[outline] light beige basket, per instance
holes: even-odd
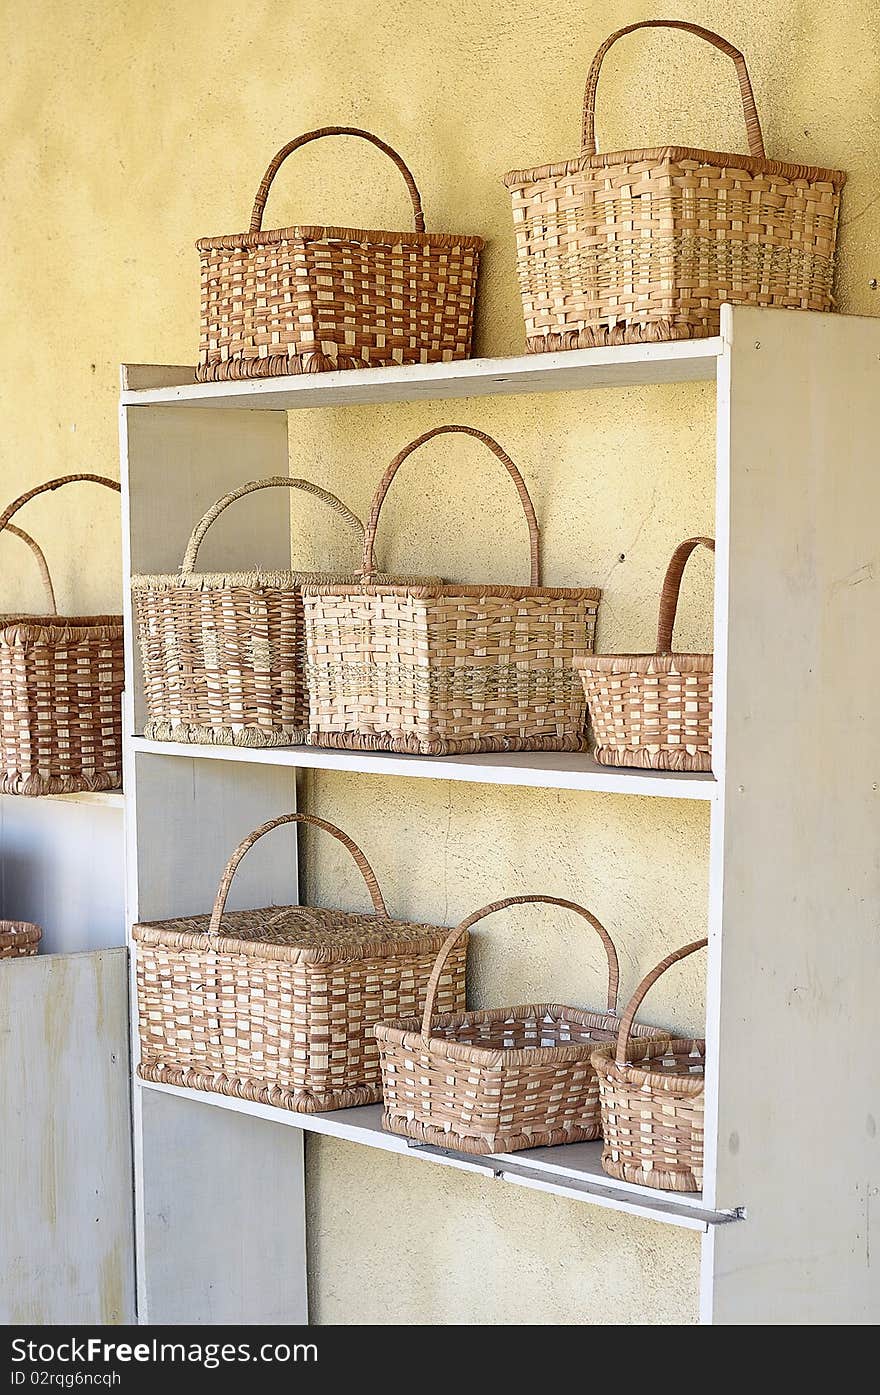
[[[365,535],[362,585],[303,586],[311,739],[320,745],[441,755],[458,752],[541,749],[578,750],[584,746],[585,704],[572,667],[573,659],[592,651],[600,592],[597,588],[552,588],[541,586],[538,525],[526,486],[513,461],[493,438],[471,426],[440,426],[425,433],[400,451],[386,471],[375,494]],[[464,433],[483,443],[504,466],[514,483],[527,520],[530,549],[530,584],[526,587],[441,583],[419,586],[381,583],[375,575],[374,544],[383,502],[399,466],[421,445],[446,433]]]
[[[306,480],[279,476],[251,481],[220,498],[202,517],[189,539],[179,574],[135,575],[132,582],[142,662],[145,705],[148,716],[143,735],[152,739],[256,747],[307,743],[308,739],[308,703],[304,671],[305,645],[301,591],[302,583],[357,581],[359,573],[270,571],[199,573],[194,570],[199,548],[210,527],[229,505],[256,490],[283,488],[307,492],[330,506],[363,547],[364,525],[335,495]]]
[[[0,919],[0,959],[8,959],[33,956],[37,954],[42,934],[41,928],[33,923]]]
[[[681,1192],[702,1191],[703,1180],[705,1039],[633,1040],[633,1020],[648,990],[666,969],[708,944],[705,937],[671,954],[645,976],[634,993],[621,1020],[616,1043],[595,1048],[591,1063],[598,1076],[604,1144],[601,1165],[609,1175],[629,1183]]]
[[[415,1140],[473,1154],[487,1154],[595,1139],[600,1133],[598,1082],[589,1058],[597,1042],[616,1041],[620,1019],[617,1013],[618,959],[611,937],[594,915],[574,902],[552,896],[522,895],[495,902],[467,917],[446,939],[435,964],[421,1021],[386,1022],[374,1028],[381,1052],[385,1129]],[[543,1003],[490,1010],[436,1015],[435,988],[448,971],[448,962],[474,923],[507,907],[537,903],[559,906],[580,915],[600,936],[607,956],[609,979],[606,1010],[590,1011]],[[657,1035],[656,1028],[633,1026],[638,1037]]]
[[[0,615],[0,793],[33,796],[119,788],[122,778],[122,730],[121,697],[124,685],[122,616],[98,615],[59,616],[45,558],[34,540],[9,522],[25,503],[45,492],[79,481],[98,483],[119,493],[119,483],[97,475],[82,473],[55,478],[23,494],[0,515],[0,532],[9,531],[23,539],[33,550],[46,594],[49,615],[13,614]]]
[[[201,335],[198,381],[238,379],[393,364],[425,363],[465,358],[470,354],[479,256],[483,243],[481,237],[426,233],[419,192],[409,168],[390,146],[364,129],[331,126],[309,132],[288,143],[272,160],[256,195],[249,232],[199,240],[197,244],[201,259]],[[272,180],[285,159],[306,143],[329,136],[357,136],[373,144],[390,158],[403,176],[413,206],[414,232],[393,232],[329,226],[300,225],[263,232],[262,216]]]
[[[372,1103],[381,1099],[379,1057],[371,1027],[385,1017],[420,1012],[445,929],[390,919],[372,868],[356,844],[335,826],[309,814],[288,814],[265,823],[240,842],[225,868],[212,913],[134,926],[141,1061],[137,1070],[143,1078],[311,1113]],[[373,914],[297,906],[226,913],[227,894],[243,856],[266,833],[288,823],[309,824],[334,836],[348,849],[366,883],[373,906]],[[462,941],[439,979],[438,992],[448,1011],[464,1007],[466,943]]]
[[[504,180],[511,193],[528,349],[532,352],[717,335],[722,302],[825,311],[833,308],[832,285],[840,196],[846,175],[840,171],[768,160],[745,61],[738,49],[707,29],[679,20],[651,20],[627,26],[611,35],[598,50],[586,83],[582,154],[574,159],[509,173]],[[603,57],[618,39],[641,28],[669,27],[694,34],[729,56],[737,66],[750,154],[746,156],[673,145],[597,155],[594,122],[596,90]]]
[[[601,764],[681,771],[712,771],[713,655],[672,653],[672,640],[683,571],[690,554],[701,544],[714,552],[714,540],[697,536],[678,545],[669,564],[661,593],[656,654],[593,655],[574,661],[585,691],[595,743],[595,758]]]

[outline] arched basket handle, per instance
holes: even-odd
[[[412,173],[400,155],[389,145],[373,134],[361,128],[329,126],[308,132],[296,138],[283,147],[271,161],[259,186],[254,202],[250,224],[250,233],[261,232],[263,214],[271,185],[281,165],[293,152],[314,140],[337,136],[355,136],[370,142],[389,157],[403,176],[412,205],[415,232],[425,233],[425,224],[419,192]]]
[[[734,62],[739,83],[749,151],[754,158],[766,159],[760,123],[745,59],[741,51],[714,32],[695,24],[678,20],[656,19],[643,21],[626,26],[609,36],[597,51],[588,74],[584,100],[582,147],[584,155],[594,155],[597,149],[595,133],[595,104],[597,87],[602,63],[609,49],[621,38],[639,29],[661,27],[681,30],[695,35],[718,49]]]
[[[375,913],[387,918],[388,913],[375,875],[364,854],[351,838],[336,826],[314,815],[291,813],[266,822],[246,836],[235,849],[226,866],[216,896],[208,931],[209,936],[218,936],[230,888],[241,861],[258,840],[276,828],[291,823],[308,824],[323,830],[338,840],[350,853],[362,876],[368,890]]]
[[[363,580],[368,583],[375,570],[374,551],[375,539],[382,506],[390,485],[399,468],[412,453],[431,439],[441,435],[458,433],[468,435],[482,442],[499,460],[513,480],[526,518],[529,537],[530,565],[530,587],[541,586],[541,571],[539,529],[533,505],[525,483],[517,467],[495,439],[476,428],[459,425],[443,425],[429,430],[403,448],[387,467],[374,496],[365,532],[363,560]]]
[[[668,565],[661,592],[657,634],[656,651],[659,655],[672,653],[673,636],[683,573],[687,562],[697,547],[704,546],[714,554],[715,550],[715,541],[707,537],[694,537],[684,541],[676,548]]]
[[[632,996],[623,1014],[618,1034],[615,1059],[618,1066],[622,1066],[627,1062],[630,1033],[634,1019],[647,993],[659,977],[671,966],[708,945],[708,938],[703,938],[672,953],[665,958],[642,979]]]
[[[49,571],[45,556],[40,546],[32,536],[12,523],[8,523],[4,526],[6,531],[23,541],[29,548],[34,556],[45,592],[50,615],[57,615],[57,607],[51,575]]]
[[[574,912],[587,921],[598,934],[605,949],[608,965],[608,1011],[616,1011],[619,980],[619,967],[617,953],[610,936],[601,923],[592,913],[580,905],[567,899],[535,894],[529,894],[506,898],[488,905],[466,917],[447,937],[437,956],[428,982],[421,1031],[422,1037],[429,1037],[437,990],[446,964],[453,949],[462,936],[478,921],[496,912],[514,905],[545,904],[557,906]]]

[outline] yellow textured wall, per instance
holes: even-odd
[[[0,95],[2,190],[0,473],[3,501],[48,475],[87,468],[117,474],[116,381],[119,361],[194,362],[197,343],[197,236],[246,227],[253,193],[271,154],[295,133],[326,123],[367,125],[402,150],[421,185],[429,228],[486,235],[476,350],[504,355],[522,347],[505,170],[575,153],[583,79],[592,52],[610,30],[650,13],[643,0],[250,0],[250,4],[33,0],[0,16],[5,69]],[[694,1321],[698,1258],[697,1237],[325,1140],[308,1141],[313,1316],[319,1321]],[[600,648],[650,644],[659,574],[674,542],[712,525],[713,402],[705,386],[298,414],[291,419],[291,462],[364,512],[377,472],[406,440],[444,419],[477,424],[498,436],[526,474],[544,529],[547,582],[604,585]],[[395,912],[445,923],[500,895],[536,889],[584,899],[620,940],[624,993],[653,959],[705,929],[707,816],[700,806],[318,774],[304,781],[304,805],[339,821],[368,849]],[[879,307],[880,221],[876,182],[880,33],[876,0],[718,0],[663,3],[664,12],[717,27],[747,53],[770,156],[842,167],[851,175],[844,197],[838,300],[842,311],[873,313]],[[391,494],[381,540],[387,565],[434,570],[469,580],[520,580],[526,551],[512,493],[489,455],[448,440],[413,460]],[[598,99],[603,147],[673,138],[717,148],[743,148],[735,80],[727,60],[687,38],[658,34],[628,38],[610,56]],[[569,919],[549,913],[488,922],[475,937],[471,998],[480,1005],[533,994],[593,1003],[600,992],[595,948]],[[305,219],[395,226],[407,205],[396,175],[376,151],[338,140],[309,147],[283,170],[266,212],[269,224]],[[41,502],[23,519],[47,546],[63,608],[104,609],[118,603],[118,538],[113,499],[85,490]],[[702,1018],[702,967],[693,960],[651,1000],[654,1020],[696,1030]],[[357,894],[334,850],[308,844],[307,892],[343,904]],[[4,610],[37,603],[35,582],[13,538],[0,540]],[[682,616],[682,642],[706,645],[711,567],[695,561]],[[346,548],[304,505],[296,555],[306,562]]]

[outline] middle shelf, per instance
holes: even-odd
[[[476,753],[471,755],[434,757],[366,751],[340,750],[310,746],[244,747],[152,740],[135,736],[129,742],[134,753],[239,762],[277,767],[328,770],[455,781],[709,801],[715,799],[719,786],[713,774],[624,769],[602,766],[587,752]]]

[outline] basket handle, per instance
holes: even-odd
[[[530,587],[541,586],[541,572],[538,524],[532,502],[524,481],[517,467],[496,440],[478,429],[461,425],[443,425],[429,430],[403,448],[395,457],[387,468],[380,482],[373,500],[365,532],[363,560],[363,580],[368,583],[375,570],[374,545],[381,509],[389,487],[400,466],[416,449],[438,435],[459,433],[471,436],[484,443],[502,464],[512,478],[525,514],[529,536],[530,560]]]
[[[218,935],[229,891],[239,865],[244,857],[254,844],[266,834],[281,826],[292,823],[304,823],[321,829],[333,836],[349,851],[365,882],[376,914],[387,918],[388,914],[375,874],[362,851],[344,832],[334,825],[316,816],[298,813],[293,813],[278,817],[263,824],[254,830],[241,841],[229,859],[220,882],[211,916],[208,932],[212,937]]]
[[[52,581],[44,553],[39,545],[33,537],[13,524],[8,523],[5,530],[27,544],[35,558],[46,594],[50,615],[57,615],[57,608]]]
[[[676,548],[669,563],[662,587],[658,621],[656,650],[657,654],[667,654],[672,652],[673,634],[683,573],[688,559],[698,546],[703,546],[715,553],[715,544],[713,539],[706,537],[694,537],[684,541]]]
[[[704,40],[732,59],[737,71],[750,154],[755,158],[766,159],[761,128],[751,84],[744,56],[738,49],[714,32],[695,24],[678,20],[654,19],[631,24],[615,32],[601,45],[594,58],[587,79],[584,102],[582,147],[584,155],[596,154],[595,121],[595,107],[596,93],[602,62],[609,49],[622,37],[639,29],[661,27],[676,29],[691,33]]]
[[[446,938],[437,956],[427,985],[426,998],[421,1027],[421,1035],[428,1038],[440,978],[450,955],[457,942],[472,926],[484,917],[511,906],[538,903],[558,906],[575,912],[588,922],[600,936],[607,956],[609,976],[607,1004],[610,1012],[616,1011],[619,979],[619,967],[617,953],[611,937],[596,917],[589,911],[573,901],[551,896],[529,894],[506,898],[488,905],[466,917]]]
[[[254,202],[249,231],[253,234],[261,231],[263,214],[271,185],[281,165],[291,153],[314,140],[332,136],[354,136],[362,138],[371,143],[389,157],[403,176],[412,203],[415,232],[425,233],[425,224],[420,195],[412,173],[402,158],[393,148],[376,136],[363,129],[350,127],[329,126],[308,132],[296,138],[283,147],[271,161],[259,186]]]
[[[253,480],[228,493],[212,505],[197,524],[189,538],[179,574],[186,576],[193,573],[199,549],[206,533],[219,516],[230,504],[252,492],[268,488],[281,487],[301,490],[320,499],[342,518],[346,525],[356,536],[359,543],[363,546],[364,526],[354,513],[335,495],[308,480],[278,476]]]
[[[695,952],[706,947],[708,943],[708,938],[703,938],[672,953],[665,958],[642,979],[632,996],[624,1012],[618,1033],[615,1059],[618,1066],[623,1066],[627,1059],[630,1033],[635,1016],[646,994],[659,977],[674,964]]]
[[[45,492],[51,492],[72,482],[93,482],[120,493],[122,488],[117,481],[90,473],[77,473],[53,479],[33,488],[20,496],[0,515],[0,533],[7,527],[11,519],[27,502]]]

